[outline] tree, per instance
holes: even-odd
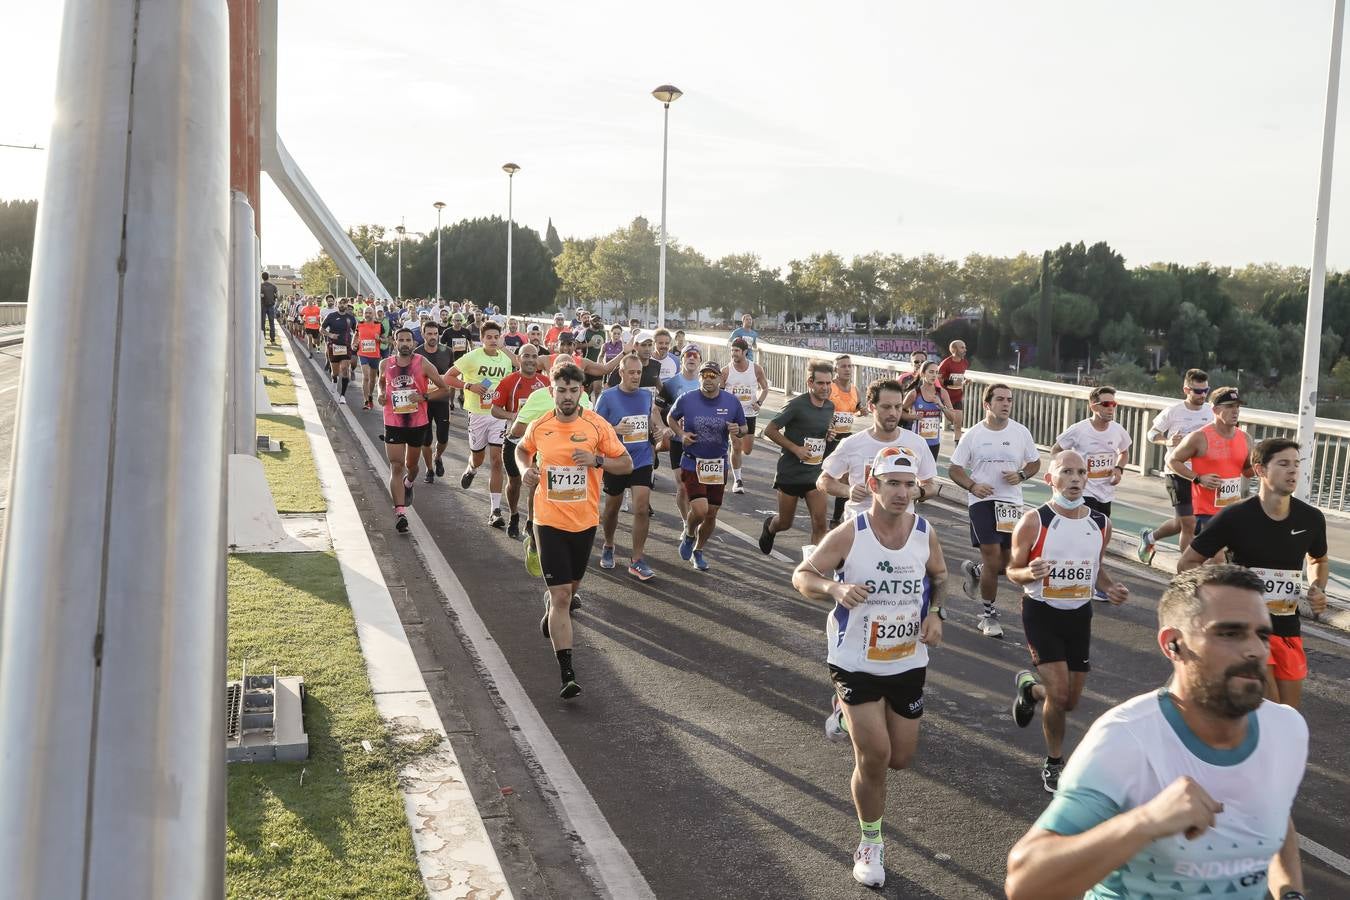
[[[1144,329],[1137,325],[1132,315],[1127,313],[1120,319],[1103,325],[1097,338],[1103,351],[1122,354],[1132,363],[1138,363],[1142,356],[1146,337]]]
[[[555,269],[559,279],[557,299],[572,306],[580,302],[589,304],[598,299],[595,282],[595,267],[592,259],[598,240],[592,239],[569,239],[563,243],[561,251],[554,259]]]
[[[1209,368],[1209,356],[1218,340],[1218,328],[1211,323],[1206,313],[1190,302],[1182,302],[1179,307],[1176,317],[1166,335],[1166,348],[1168,361],[1180,370],[1191,368]]]
[[[1279,362],[1270,351],[1279,344],[1279,332],[1276,327],[1253,314],[1234,310],[1219,326],[1219,340],[1216,350],[1218,363],[1230,369],[1245,368],[1265,374],[1267,369],[1279,369]]]
[[[545,237],[545,242],[552,256],[556,258],[563,252],[563,244],[555,227],[554,226],[550,217],[548,220]]]
[[[321,251],[319,255],[302,264],[299,271],[302,281],[301,290],[307,295],[323,295],[333,291],[333,280],[340,275],[337,265],[326,253]]]
[[[12,201],[0,201],[0,302],[23,302],[27,301],[35,236],[37,209],[37,200],[16,200]]]
[[[1039,301],[1036,336],[1037,336],[1038,362],[1053,370],[1058,368],[1058,354],[1052,356],[1052,290],[1051,253],[1047,250],[1043,255],[1040,273],[1039,294]]]
[[[883,274],[886,266],[886,261],[881,254],[874,253],[863,256],[855,256],[849,266],[842,272],[844,289],[852,296],[856,304],[856,309],[870,334],[874,332],[873,320],[879,303],[884,299],[886,293]]]

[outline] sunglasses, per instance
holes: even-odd
[[[1114,408],[1118,406],[1117,401],[1110,400],[1108,401],[1098,401],[1097,405],[1103,408]]]
[[[1201,395],[1209,394],[1210,388],[1208,387],[1187,387],[1186,390],[1192,394]]]

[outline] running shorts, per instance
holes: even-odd
[[[490,414],[472,413],[469,415],[468,438],[469,451],[476,452],[484,450],[490,445],[501,447],[503,443],[507,424],[505,420],[496,418]]]
[[[545,582],[550,586],[559,586],[582,580],[587,566],[597,528],[593,526],[581,532],[571,532],[536,523],[536,543]]]
[[[773,486],[775,490],[790,496],[802,499],[806,498],[809,493],[818,490],[814,482],[798,484],[785,484],[775,479]]]
[[[746,416],[746,431],[745,433],[752,436],[756,434],[757,422],[757,416]]]
[[[1308,671],[1307,660],[1301,636],[1286,637],[1271,635],[1269,639],[1269,657],[1268,664],[1275,679],[1279,681],[1296,681],[1306,679]]]
[[[926,677],[926,668],[922,667],[891,675],[877,675],[869,673],[848,671],[832,665],[828,668],[836,693],[844,704],[852,706],[884,699],[895,713],[905,719],[917,719],[922,716],[924,707],[923,690]]]
[[[625,489],[640,487],[650,488],[652,483],[652,465],[645,466],[636,468],[627,474],[619,475],[606,472],[603,476],[603,490],[606,495],[616,496],[622,494]]]
[[[995,502],[992,498],[975,502],[968,507],[969,523],[972,548],[984,545],[1000,544],[1005,547],[1011,547],[1011,531],[1005,532],[998,531],[996,527]]]
[[[1083,498],[1085,505],[1090,509],[1101,513],[1109,519],[1111,514],[1112,503],[1101,501],[1095,498],[1084,495]]]
[[[427,410],[429,421],[428,425],[434,426],[435,439],[437,444],[444,445],[448,444],[450,417],[450,406],[448,400],[428,400],[427,405]]]
[[[1090,672],[1090,640],[1093,611],[1091,601],[1073,610],[1058,609],[1043,602],[1024,595],[1022,599],[1022,621],[1028,648],[1034,665],[1064,661],[1071,672]]]
[[[688,500],[705,499],[711,507],[720,507],[723,503],[725,492],[725,484],[707,484],[699,482],[696,471],[680,468],[680,480],[685,489]]]
[[[516,463],[516,458],[515,453],[517,446],[517,442],[508,437],[504,437],[503,444],[503,463],[506,474],[510,478],[521,478],[521,473]]]
[[[424,425],[407,427],[389,425],[385,425],[385,444],[401,444],[414,447],[430,446],[432,433],[430,423]]]
[[[361,364],[372,368],[378,370],[381,361],[381,357],[371,357],[361,356],[358,357]]]
[[[1190,480],[1174,474],[1169,474],[1166,479],[1166,485],[1171,505],[1176,515],[1185,517],[1194,515],[1192,499],[1192,484]]]
[[[673,471],[680,471],[683,453],[683,446],[682,442],[671,439],[668,446],[668,454],[670,466]]]

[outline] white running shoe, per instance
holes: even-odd
[[[738,494],[744,494],[745,492],[744,484],[742,479],[736,478],[734,484],[733,489],[733,493]]]
[[[347,405],[347,401],[344,395],[339,394],[337,401],[339,405]]]
[[[979,576],[976,570],[976,564],[971,560],[963,560],[961,564],[962,582],[963,591],[970,600],[979,602],[980,598],[978,594]]]
[[[982,634],[988,637],[1001,639],[1003,636],[1003,630],[996,615],[981,614],[978,619],[978,627]]]
[[[833,742],[847,741],[849,738],[843,718],[843,708],[837,694],[832,697],[832,710],[825,720],[824,728],[827,739]]]
[[[853,876],[857,882],[865,886],[876,888],[882,887],[885,881],[884,858],[884,844],[862,841],[859,845],[854,855]]]

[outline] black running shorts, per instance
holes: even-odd
[[[924,705],[923,692],[926,676],[926,667],[915,668],[895,675],[877,675],[869,673],[848,671],[830,664],[830,674],[836,693],[845,705],[857,705],[884,699],[895,713],[906,719],[917,719],[922,716]]]
[[[432,433],[430,423],[419,426],[406,427],[385,425],[385,444],[401,444],[416,447],[430,446]]]
[[[1182,517],[1194,516],[1194,512],[1192,500],[1192,484],[1190,480],[1174,474],[1168,474],[1166,481],[1166,485],[1171,505],[1176,515]]]
[[[593,526],[581,532],[572,532],[536,523],[536,543],[545,582],[549,587],[569,584],[582,580],[592,549],[597,528]]]
[[[625,489],[637,487],[651,488],[653,467],[649,465],[636,468],[627,474],[619,475],[606,472],[603,476],[603,490],[606,495],[615,496],[621,495]]]
[[[1090,641],[1093,612],[1091,600],[1076,609],[1066,610],[1051,607],[1046,603],[1024,595],[1022,599],[1022,620],[1027,643],[1034,665],[1065,661],[1070,672],[1086,672],[1090,670]]]
[[[435,439],[437,444],[442,445],[448,444],[450,417],[450,405],[448,400],[427,400],[428,424],[434,427]]]

